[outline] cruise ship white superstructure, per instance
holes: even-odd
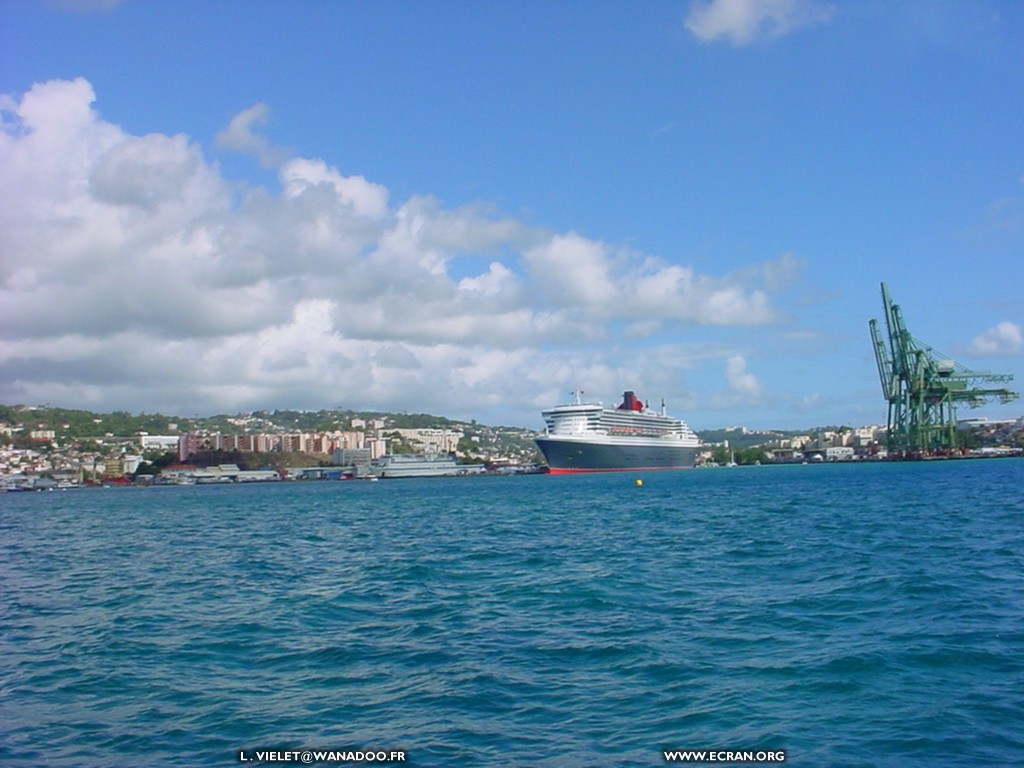
[[[623,402],[615,409],[608,409],[597,403],[584,403],[577,391],[574,403],[556,406],[542,412],[547,429],[536,441],[546,459],[551,473],[565,473],[693,468],[700,440],[684,421],[667,416],[663,405],[660,411],[654,412],[638,399],[631,390],[623,394]]]

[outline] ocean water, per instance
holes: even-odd
[[[659,766],[665,749],[786,750],[787,765],[808,766],[1007,766],[1024,762],[1024,459],[894,464],[763,467],[638,474],[502,477],[60,491],[0,496],[0,766],[231,766],[263,749],[405,750],[407,766]]]

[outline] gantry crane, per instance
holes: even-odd
[[[883,392],[888,404],[888,430],[887,447],[891,457],[909,457],[949,452],[956,448],[956,405],[963,403],[974,409],[992,398],[1007,403],[1017,398],[1017,393],[1005,388],[985,388],[978,384],[995,384],[1012,381],[1012,375],[973,371],[913,338],[907,330],[899,306],[891,302],[886,284],[882,283],[881,287],[888,341],[882,338],[877,321],[872,319],[869,324]]]

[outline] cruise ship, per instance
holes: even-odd
[[[581,399],[582,392],[576,391],[574,403],[556,406],[541,413],[546,425],[545,432],[535,441],[547,461],[551,474],[616,471],[679,469],[692,468],[700,445],[699,437],[682,421],[668,416],[663,403],[660,412],[651,411],[631,390],[624,393],[622,403],[615,409],[608,409],[597,403],[584,403]]]

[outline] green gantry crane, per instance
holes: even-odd
[[[887,448],[891,457],[911,457],[950,452],[956,448],[956,405],[963,403],[974,409],[992,398],[1007,403],[1017,398],[1017,393],[1005,388],[988,388],[977,385],[1002,383],[1013,380],[1012,375],[973,371],[913,338],[906,328],[899,306],[891,301],[886,284],[882,282],[881,289],[889,344],[881,335],[877,320],[870,320],[869,325],[884,396],[888,402]]]

